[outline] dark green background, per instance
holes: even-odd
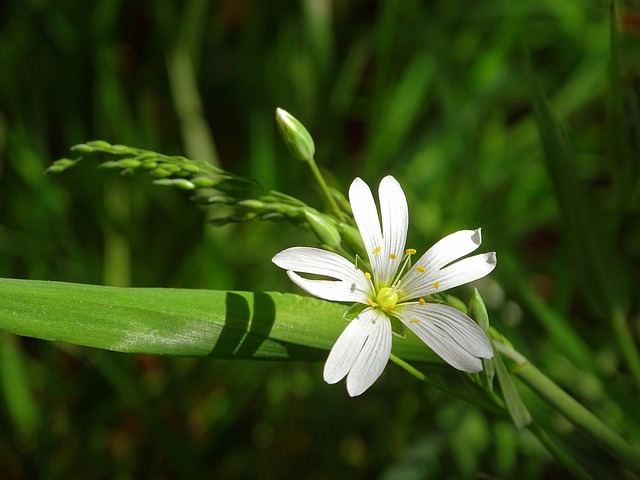
[[[612,74],[609,4],[597,1],[302,1],[200,0],[143,2],[30,0],[4,2],[0,10],[0,276],[108,285],[287,291],[300,293],[269,259],[286,246],[314,244],[313,235],[285,224],[242,224],[217,228],[205,224],[217,211],[191,205],[188,194],[152,186],[147,178],[123,178],[84,162],[60,176],[42,173],[73,144],[100,139],[213,162],[323,209],[322,199],[305,164],[289,157],[273,122],[275,107],[283,107],[303,122],[315,138],[318,163],[332,185],[345,192],[355,175],[375,186],[384,175],[393,174],[404,186],[410,205],[410,245],[421,252],[440,237],[457,229],[483,227],[483,251],[498,251],[498,270],[479,286],[489,306],[493,323],[543,370],[611,424],[638,436],[632,383],[613,338],[606,311],[580,256],[580,239],[557,192],[564,179],[545,160],[534,115],[531,83],[533,76],[570,135],[575,170],[592,225],[623,269],[611,269],[611,282],[631,300],[625,306],[634,336],[638,336],[637,299],[640,246],[638,175],[638,62],[640,35],[638,2],[619,2],[618,64]],[[328,386],[322,380],[320,363],[258,363],[131,356],[0,335],[0,461],[4,478],[463,478],[549,478],[563,472],[530,433],[416,382],[392,364],[367,394],[351,400],[342,385]],[[592,472],[606,461],[556,418],[554,426]],[[568,342],[547,306],[585,341],[577,347]],[[585,372],[570,351],[585,346],[592,370]],[[532,414],[544,417],[545,407],[530,399]],[[457,291],[466,302],[470,290]]]

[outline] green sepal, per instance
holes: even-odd
[[[391,323],[392,333],[397,336],[401,338],[406,338],[406,327],[401,321],[394,317],[389,317]]]
[[[345,311],[343,315],[343,319],[347,321],[350,321],[356,318],[366,307],[368,306],[360,303],[355,303]]]

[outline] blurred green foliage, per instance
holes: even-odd
[[[640,268],[639,94],[640,4],[619,4],[620,32],[612,34],[608,3],[540,1],[421,2],[196,0],[143,2],[4,1],[0,15],[0,276],[125,286],[294,291],[286,276],[269,261],[283,247],[314,243],[312,235],[282,224],[205,225],[216,212],[189,204],[188,193],[154,187],[143,178],[125,178],[84,163],[61,176],[42,175],[53,160],[67,155],[69,146],[97,138],[210,162],[323,208],[305,164],[290,157],[277,132],[273,110],[282,106],[303,122],[316,140],[316,159],[334,187],[344,191],[356,175],[375,185],[386,173],[396,175],[407,193],[410,207],[410,245],[420,250],[456,229],[483,226],[484,248],[499,252],[498,270],[480,287],[494,324],[558,383],[629,438],[640,438],[637,388],[615,342],[603,293],[594,289],[578,255],[579,227],[569,220],[560,177],[543,150],[533,109],[532,75],[566,129],[585,218],[606,245],[612,285],[627,299],[620,305],[637,344],[639,332],[637,287]],[[364,397],[349,399],[342,385],[326,386],[317,364],[228,362],[131,356],[2,335],[0,339],[0,461],[4,478],[400,478],[553,477],[563,470],[529,431],[517,431],[511,424],[432,389],[425,389],[392,365]],[[589,447],[560,417],[547,426],[567,448],[577,450],[583,467],[596,477],[610,459]],[[546,406],[521,389],[533,417],[544,418]]]

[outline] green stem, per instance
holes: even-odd
[[[471,404],[480,406],[485,408],[493,413],[500,415],[504,415],[504,407],[497,404],[501,401],[494,399],[494,403],[485,400],[485,399],[463,393],[458,390],[454,390],[446,385],[432,379],[405,361],[393,354],[390,355],[390,360],[397,365],[405,370],[411,375],[420,381],[428,385],[436,388],[443,392],[461,399]]]
[[[621,351],[629,369],[638,387],[640,387],[640,356],[632,334],[626,321],[625,315],[623,310],[616,307],[612,313],[612,322],[614,331]]]
[[[553,456],[559,462],[577,479],[584,480],[591,480],[593,477],[586,472],[578,462],[577,462],[561,448],[547,432],[536,423],[532,422],[527,428],[533,433],[540,442]]]
[[[618,434],[610,428],[591,412],[569,395],[528,361],[522,354],[496,340],[495,345],[498,350],[517,364],[513,371],[520,379],[575,426],[588,436],[592,441],[600,446],[621,462],[637,473],[640,473],[640,450],[630,444]]]
[[[325,181],[313,157],[307,161],[316,180],[320,186],[331,208],[334,212],[339,220],[345,221],[344,215],[337,204],[330,191],[328,186]]]

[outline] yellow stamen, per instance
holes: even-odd
[[[381,247],[379,245],[377,248],[376,246],[372,252],[372,254],[376,255],[381,251]]]
[[[420,320],[412,318],[412,319],[409,320],[410,323],[420,323]]]
[[[426,271],[425,268],[419,265],[417,267],[416,265],[416,270],[421,273],[424,273]]]
[[[370,280],[372,277],[370,273],[368,272],[364,272],[366,278]]]
[[[389,258],[393,260],[396,259],[397,259],[397,255],[393,253],[392,252],[389,256]]]
[[[367,300],[371,307],[375,308],[379,305],[378,304],[374,302],[371,298],[368,298]]]
[[[416,253],[416,250],[411,248],[410,248],[406,250],[406,254],[408,255],[412,255]]]
[[[426,303],[426,301],[422,298],[420,298],[418,302],[420,306],[424,306]]]
[[[440,287],[440,282],[434,282],[433,285],[435,289],[439,289]]]

